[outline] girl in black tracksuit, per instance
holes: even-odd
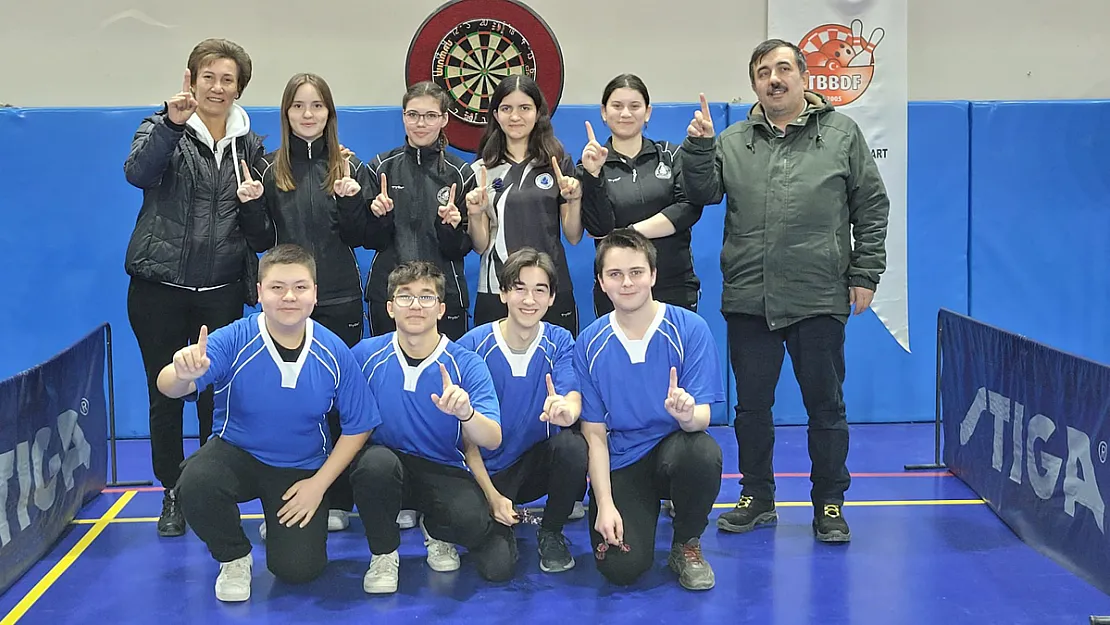
[[[290,79],[283,94],[281,108],[281,147],[256,161],[252,177],[261,183],[262,196],[244,205],[243,211],[266,211],[271,246],[288,242],[302,246],[312,254],[316,265],[317,303],[310,318],[338,336],[351,348],[363,338],[360,273],[353,248],[361,244],[362,231],[358,226],[358,215],[367,211],[368,203],[362,190],[366,180],[366,168],[353,156],[342,150],[338,140],[336,112],[330,88],[322,78],[313,74],[297,74]],[[342,476],[328,489],[329,529],[333,531],[345,528],[353,503],[349,480]],[[332,443],[341,435],[339,414],[333,410],[327,415]]]
[[[435,262],[446,275],[445,313],[437,327],[452,340],[458,340],[468,329],[469,295],[464,272],[464,260],[472,246],[466,224],[465,195],[474,185],[474,175],[464,160],[446,151],[447,141],[444,132],[450,100],[439,85],[426,81],[410,86],[402,101],[406,140],[404,145],[380,154],[368,165],[366,198],[375,199],[370,210],[362,212],[362,245],[377,252],[373,258],[365,291],[371,335],[378,336],[395,330],[394,322],[387,312],[387,283],[390,272],[400,264],[412,261]],[[440,208],[456,206],[455,219],[442,219]],[[387,189],[382,189],[383,175]]]
[[[697,311],[700,282],[694,271],[691,250],[691,228],[700,219],[702,207],[688,202],[681,186],[679,146],[651,140],[643,136],[643,128],[650,115],[650,101],[646,85],[637,77],[626,73],[612,80],[602,93],[603,116],[612,133],[601,152],[605,159],[599,171],[589,171],[597,166],[596,161],[585,167],[590,146],[585,149],[576,171],[583,188],[582,220],[585,228],[592,237],[601,238],[616,228],[631,226],[652,240],[658,255],[656,283],[652,290],[654,299]],[[614,306],[595,281],[594,290],[595,313],[600,316],[612,311]]]

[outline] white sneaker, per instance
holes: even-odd
[[[267,524],[265,520],[263,520],[260,525],[258,530],[260,538],[264,543],[266,541],[267,533]]]
[[[421,515],[419,525],[424,536],[424,543],[427,549],[427,563],[432,570],[439,572],[450,572],[460,569],[460,557],[456,548],[453,544],[432,538],[425,528],[423,517]]]
[[[415,527],[417,524],[417,512],[414,510],[401,510],[397,517],[397,524],[401,530],[409,529]]]
[[[350,523],[349,518],[350,513],[344,510],[336,509],[332,509],[328,511],[328,531],[331,532],[342,531],[348,528]]]
[[[584,505],[581,501],[575,501],[571,514],[568,516],[568,520],[577,520],[585,517],[586,513]]]
[[[396,592],[398,588],[399,570],[399,556],[396,550],[390,553],[379,555],[372,555],[368,570],[364,575],[363,584],[364,593],[372,594],[387,594]]]
[[[218,600],[226,602],[241,602],[250,599],[253,562],[252,555],[248,553],[247,555],[238,559],[220,564],[220,570],[215,585],[215,593]]]

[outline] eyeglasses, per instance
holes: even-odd
[[[422,114],[415,111],[410,110],[403,113],[404,118],[407,122],[415,124],[422,119],[428,124],[432,124],[436,123],[445,116],[438,112],[427,112]]]
[[[418,301],[421,308],[429,308],[435,305],[439,300],[438,296],[434,295],[427,295],[415,296],[408,294],[400,294],[393,297],[394,303],[400,307],[407,308],[411,307],[414,301]]]

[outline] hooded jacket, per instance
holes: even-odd
[[[216,143],[199,117],[194,115],[182,126],[169,121],[165,108],[142,122],[134,136],[124,170],[127,181],[143,191],[143,200],[126,252],[125,269],[132,277],[196,289],[243,282],[244,300],[252,306],[256,299],[257,257],[250,248],[261,244],[266,235],[258,222],[241,224],[237,191],[241,177],[240,161],[253,162],[263,154],[263,140],[250,129],[250,119],[240,106],[233,105],[228,118],[225,137]]]
[[[753,106],[745,121],[737,122],[713,138],[687,137],[683,144],[683,181],[688,198],[696,204],[713,205],[727,195],[724,238],[721,255],[723,281],[722,312],[764,316],[770,329],[779,329],[810,316],[831,315],[845,322],[850,311],[849,286],[875,289],[886,266],[885,243],[889,206],[886,189],[862,131],[850,117],[836,111],[820,94],[806,91],[807,108],[781,132],[768,122],[760,105]]]

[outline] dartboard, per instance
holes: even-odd
[[[507,76],[522,74],[535,78],[553,114],[561,97],[564,71],[561,51],[552,32],[538,15],[517,0],[455,0],[440,7],[419,27],[410,47],[406,69],[407,86],[425,80],[434,81],[448,91],[452,102],[449,112],[452,122],[445,132],[452,146],[474,153],[485,126],[490,120],[489,102],[496,85]]]
[[[450,113],[460,120],[474,124],[488,123],[488,105],[494,89],[501,80],[513,74],[525,74],[534,79],[537,72],[535,56],[527,39],[513,27],[501,21],[485,19],[463,23],[457,26],[440,42],[433,62],[432,75],[434,81],[447,90],[453,101]]]

